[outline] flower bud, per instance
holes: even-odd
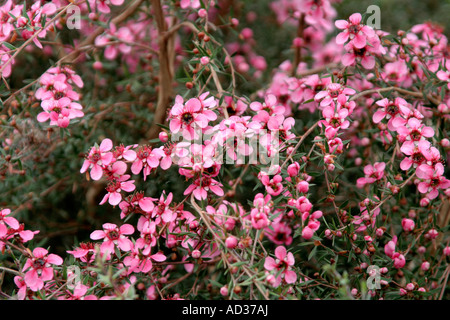
[[[207,12],[206,10],[202,8],[202,10],[201,8],[198,12],[199,17],[201,18],[205,18],[207,16]]]
[[[446,246],[443,250],[444,255],[446,256],[450,256],[450,247],[448,246]]]
[[[420,201],[420,205],[421,207],[425,207],[429,205],[430,201],[428,198],[422,198]]]
[[[196,249],[192,251],[191,256],[195,259],[197,259],[201,257],[201,252],[198,250]]]
[[[201,56],[200,62],[202,65],[206,65],[209,64],[210,60],[209,57],[205,56],[203,56],[202,58]]]
[[[310,228],[307,226],[303,228],[302,233],[302,237],[306,240],[307,240],[311,239],[314,234],[314,231]]]
[[[225,297],[226,296],[228,296],[228,287],[226,286],[224,286],[220,288],[220,294]]]
[[[405,232],[409,232],[414,230],[415,226],[415,224],[413,220],[404,218],[402,221],[402,227]]]
[[[406,286],[406,290],[410,291],[414,290],[414,284],[412,283],[408,283]]]
[[[309,183],[305,181],[300,181],[297,185],[297,190],[302,193],[307,193],[309,189]]]
[[[430,267],[430,263],[428,261],[424,261],[421,266],[421,269],[424,271],[428,271]]]
[[[166,143],[168,140],[168,133],[164,131],[163,131],[159,133],[159,140],[164,143]]]
[[[230,236],[226,238],[225,243],[227,248],[229,249],[233,249],[237,246],[238,242],[238,240],[237,238],[233,236]]]

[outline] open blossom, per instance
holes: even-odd
[[[151,172],[151,171],[159,166],[160,160],[165,154],[163,150],[159,148],[153,148],[149,146],[145,145],[138,148],[136,153],[136,157],[131,166],[131,170],[133,174],[138,174],[142,171],[143,172],[144,180],[145,181],[147,177]]]
[[[184,191],[184,195],[187,195],[193,193],[194,197],[198,200],[205,200],[207,197],[207,191],[211,191],[218,196],[223,196],[224,192],[222,188],[223,186],[221,183],[207,176],[203,176],[198,178],[194,180],[192,184]]]
[[[113,206],[117,205],[121,202],[122,198],[121,191],[131,192],[135,189],[134,180],[128,180],[129,175],[125,175],[121,177],[113,180],[109,182],[106,188],[108,192],[103,198],[99,204],[103,204],[107,201]]]
[[[143,254],[141,249],[145,248],[145,244],[141,242],[135,244],[134,248],[133,248],[128,256],[124,258],[124,265],[128,267],[128,271],[129,273],[133,272],[137,273],[141,272],[146,273],[150,272],[152,270],[153,266],[152,260],[159,262],[166,261],[166,256],[160,252],[150,255],[149,253]]]
[[[295,283],[297,279],[297,274],[291,269],[295,262],[293,254],[291,252],[287,253],[285,246],[278,246],[275,250],[275,255],[276,259],[269,257],[265,258],[264,268],[269,271],[272,271],[272,274],[276,275],[277,273],[281,271],[281,274],[275,277],[271,283],[273,287],[278,287],[281,283],[283,278],[289,285]]]
[[[381,42],[378,36],[375,36],[367,39],[367,43],[361,49],[356,46],[354,41],[350,41],[349,43],[345,45],[345,50],[347,51],[342,58],[342,64],[345,66],[350,66],[355,65],[356,62],[360,62],[364,68],[369,70],[375,68],[375,56],[385,53],[385,49],[381,44]]]
[[[124,251],[129,251],[132,249],[133,245],[132,241],[125,237],[134,233],[134,227],[129,224],[123,224],[120,228],[116,225],[111,223],[104,223],[103,226],[103,230],[97,230],[91,233],[90,239],[95,240],[99,240],[103,239],[103,243],[101,244],[100,249],[101,253],[108,257],[114,252],[115,245],[119,248]]]
[[[66,252],[72,255],[76,258],[83,262],[88,263],[92,263],[95,259],[95,255],[96,249],[95,251],[95,246],[93,243],[89,242],[85,243],[84,242],[80,243],[78,247],[73,250],[69,250]]]
[[[422,193],[427,193],[427,197],[431,200],[436,198],[439,193],[438,189],[445,189],[450,187],[450,181],[443,176],[444,172],[444,167],[441,163],[437,163],[434,168],[424,164],[420,165],[416,170],[417,177],[423,180],[418,184],[418,191]]]
[[[385,117],[388,121],[388,127],[390,131],[395,131],[399,125],[406,123],[406,121],[402,118],[409,114],[410,111],[408,107],[408,103],[404,99],[396,97],[394,101],[391,101],[386,98],[376,102],[376,104],[381,107],[374,113],[373,118],[373,123],[380,123]],[[400,122],[396,122],[396,120],[400,120]]]
[[[83,173],[90,169],[90,175],[93,180],[98,180],[102,177],[103,173],[103,166],[109,165],[113,159],[113,153],[109,151],[112,149],[113,145],[112,141],[109,139],[104,139],[99,146],[95,146],[91,148],[86,158],[83,163],[80,173]]]
[[[376,34],[372,27],[362,24],[362,17],[360,13],[355,13],[350,16],[348,20],[336,20],[335,24],[337,28],[343,30],[343,31],[338,34],[336,38],[336,44],[344,44],[349,40],[353,42],[354,46],[359,49],[360,49],[366,46],[367,38],[373,37]]]
[[[216,116],[209,113],[204,113],[202,103],[198,98],[191,98],[185,104],[181,96],[177,96],[175,100],[175,104],[172,108],[169,116],[170,122],[169,126],[173,135],[180,131],[185,139],[190,140],[198,137],[198,133],[196,131],[207,127],[209,121],[214,120]]]
[[[47,250],[39,247],[34,249],[30,258],[28,258],[23,267],[22,272],[26,272],[24,278],[25,283],[32,291],[36,291],[41,290],[44,286],[44,282],[49,281],[53,279],[53,269],[52,265],[60,265],[63,263],[63,259],[57,255],[53,254],[49,254]]]
[[[320,101],[320,106],[323,107],[330,105],[330,104],[341,96],[345,97],[348,96],[355,94],[357,92],[353,89],[345,87],[340,84],[336,83],[331,83],[327,85],[326,90],[321,91],[315,95],[314,99],[317,101]]]
[[[412,144],[420,141],[426,139],[424,138],[429,138],[433,137],[435,133],[433,128],[424,125],[419,119],[413,117],[408,120],[407,125],[397,127],[397,133],[399,134],[398,141],[406,141],[405,144]]]

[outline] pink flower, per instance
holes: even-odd
[[[149,146],[143,146],[138,149],[136,158],[131,166],[131,170],[133,174],[138,174],[143,170],[144,182],[147,177],[151,172],[151,171],[159,166],[160,160],[165,154],[163,150],[158,148],[153,148]]]
[[[285,246],[278,246],[275,250],[275,255],[276,259],[269,257],[265,258],[264,268],[269,271],[275,271],[275,274],[278,274],[281,270],[281,274],[275,277],[275,279],[272,284],[274,287],[278,287],[281,284],[283,277],[287,284],[292,284],[296,282],[297,278],[297,274],[291,269],[295,262],[293,254],[291,252],[287,253]]]
[[[113,207],[117,205],[121,202],[122,198],[121,191],[123,190],[127,192],[131,192],[135,189],[134,180],[124,181],[129,178],[129,175],[125,175],[121,177],[113,180],[109,182],[106,188],[108,192],[103,198],[100,203],[100,205],[104,204],[107,200]]]
[[[98,240],[103,239],[103,242],[100,247],[101,253],[109,257],[111,253],[113,253],[116,245],[123,251],[130,251],[133,247],[133,243],[126,236],[134,233],[134,227],[129,224],[125,224],[118,228],[117,225],[110,223],[104,223],[103,226],[103,230],[97,230],[92,232],[90,236],[91,240]]]
[[[281,175],[276,175],[272,178],[268,177],[270,175],[262,174],[260,180],[266,188],[267,191],[270,195],[275,196],[281,194],[281,193],[284,189],[283,185],[282,184],[283,179],[282,179]]]
[[[361,48],[358,48],[353,41],[349,42],[344,48],[348,51],[342,58],[342,64],[345,66],[350,66],[354,64],[359,61],[364,68],[369,70],[375,68],[375,55],[384,54],[386,50],[381,46],[381,42],[377,36],[367,39],[367,44]]]
[[[19,229],[19,225],[20,227],[18,220],[13,217],[6,217],[11,214],[11,210],[9,209],[2,209],[0,212],[0,229],[2,225],[3,226],[8,225],[10,228],[15,229]]]
[[[414,143],[404,143],[400,149],[406,156],[400,163],[400,168],[405,171],[409,170],[412,165],[415,169],[417,167],[426,161],[425,155],[428,154],[428,151],[431,147],[431,143],[426,140],[420,140],[416,146]]]
[[[366,178],[366,183],[372,184],[374,182],[382,179],[384,175],[384,172],[386,164],[383,162],[377,162],[372,166],[373,165],[368,165],[364,167],[364,171]]]
[[[424,180],[418,184],[418,188],[419,192],[424,193],[428,193],[426,197],[431,200],[437,197],[439,193],[438,189],[445,189],[450,187],[450,181],[443,176],[444,172],[444,167],[441,163],[437,163],[434,168],[424,164],[420,165],[416,170],[417,177]]]
[[[374,30],[369,26],[364,25],[361,23],[362,17],[360,13],[354,13],[349,17],[348,21],[344,20],[336,20],[335,25],[338,29],[345,30],[338,34],[336,38],[336,44],[343,44],[350,39],[353,43],[356,48],[360,49],[366,46],[367,38],[369,37],[373,37],[375,34]]]
[[[184,104],[182,96],[177,96],[175,100],[175,104],[172,108],[169,115],[170,122],[169,126],[173,135],[181,131],[185,139],[190,140],[197,137],[199,135],[194,131],[201,129],[206,128],[208,124],[208,116],[202,113],[202,104],[200,100],[196,98],[191,98]]]
[[[393,102],[385,98],[375,103],[381,107],[374,114],[372,119],[374,123],[378,123],[385,118],[388,120],[388,127],[390,131],[395,131],[399,125],[407,122],[402,118],[410,113],[408,106],[408,104],[405,100],[401,98],[396,98]],[[394,120],[399,118],[403,120],[400,123],[394,122]]]
[[[207,191],[211,191],[218,196],[223,196],[224,192],[222,188],[223,186],[221,183],[207,176],[203,176],[194,180],[194,182],[184,191],[184,195],[189,195],[187,194],[193,193],[195,198],[198,200],[205,200],[207,197]]]
[[[80,261],[87,263],[92,263],[95,259],[95,252],[96,252],[94,243],[89,242],[85,243],[81,242],[78,247],[73,250],[66,251],[68,252],[66,253],[72,254],[75,258],[80,259]]]
[[[159,252],[152,255],[148,254],[143,254],[141,250],[146,246],[140,242],[140,244],[136,243],[135,247],[131,251],[130,255],[124,258],[123,264],[128,267],[128,273],[134,272],[137,273],[141,272],[143,273],[147,273],[151,271],[153,267],[152,260],[159,262],[166,261],[166,256]]]
[[[355,94],[357,92],[353,89],[344,87],[340,84],[336,83],[331,83],[327,85],[326,90],[321,91],[315,95],[314,99],[317,101],[320,101],[320,106],[323,107],[330,105],[333,101],[336,101],[341,95],[345,102],[346,101],[345,97],[351,95]]]
[[[104,139],[98,147],[96,146],[92,147],[83,163],[80,173],[85,173],[90,167],[90,175],[93,180],[98,180],[102,177],[103,173],[103,166],[109,165],[113,159],[113,153],[109,152],[113,146],[111,139]]]
[[[397,132],[399,136],[400,141],[407,141],[404,143],[411,143],[420,141],[426,138],[430,138],[434,136],[435,132],[434,132],[433,128],[424,125],[421,121],[416,118],[412,117],[408,121],[406,125],[397,127]]]
[[[36,291],[41,290],[44,286],[44,281],[49,281],[53,279],[53,270],[52,265],[60,265],[63,263],[63,259],[57,255],[53,254],[49,254],[47,250],[39,247],[34,249],[31,257],[27,259],[23,267],[22,272],[28,271],[24,275],[24,280],[26,284],[32,291]]]

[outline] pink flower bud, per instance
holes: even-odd
[[[330,164],[327,166],[327,170],[330,171],[334,171],[335,167],[335,165],[334,164]]]
[[[297,176],[299,172],[300,166],[297,162],[294,163],[288,166],[287,171],[290,177],[292,177]]]
[[[380,269],[380,273],[385,274],[388,272],[388,268],[384,267],[383,267],[381,268]]]
[[[430,201],[428,198],[422,198],[420,201],[420,205],[421,207],[425,207],[429,205]]]
[[[164,131],[163,131],[159,133],[159,140],[164,143],[166,143],[168,140],[168,133]]]
[[[418,249],[418,253],[420,254],[424,254],[426,252],[426,248],[424,246],[420,246]]]
[[[439,234],[437,230],[433,229],[430,229],[426,235],[425,236],[431,239],[436,239]]]
[[[414,284],[412,283],[408,283],[406,286],[406,290],[411,291],[415,290],[414,289]]]
[[[314,212],[313,212],[311,216],[314,219],[319,219],[323,216],[323,212],[319,210],[318,210]]]
[[[417,290],[421,292],[426,292],[426,289],[422,287],[421,287]]]
[[[405,257],[401,254],[397,253],[395,254],[394,255],[394,267],[398,269],[403,268],[405,266],[406,262]]]
[[[376,231],[376,235],[379,237],[383,236],[384,232],[384,230],[380,228],[377,228]]]
[[[201,252],[198,250],[196,249],[192,251],[191,256],[195,259],[197,259],[201,257]]]
[[[404,296],[407,295],[407,291],[405,289],[401,288],[400,288],[399,292],[400,296]]]
[[[286,150],[287,155],[293,154],[291,153],[294,151],[294,147],[288,147]]]
[[[239,24],[239,20],[235,18],[232,18],[231,20],[231,24],[235,27],[237,27]]]
[[[409,218],[413,219],[414,218],[416,217],[416,213],[415,210],[409,210],[408,214]]]
[[[327,229],[325,231],[325,237],[329,239],[332,239],[331,232],[331,230]]]
[[[198,228],[199,224],[200,223],[196,220],[189,223],[189,228],[192,230],[194,230]]]
[[[238,240],[237,238],[233,236],[230,236],[226,238],[225,243],[227,248],[229,249],[233,249],[237,246],[238,242]]]
[[[355,165],[359,166],[360,165],[362,164],[362,159],[358,157],[358,158],[355,159]]]
[[[424,261],[421,266],[421,269],[424,271],[428,271],[430,267],[430,263],[428,261]]]
[[[440,113],[448,113],[450,109],[448,106],[442,103],[443,104],[439,104],[437,108]]]
[[[293,39],[293,46],[298,48],[299,47],[303,46],[304,44],[304,42],[302,38],[301,37],[297,37]]]
[[[202,65],[206,65],[209,64],[210,60],[209,57],[205,56],[203,56],[202,58],[201,56],[200,62]]]
[[[253,31],[249,28],[245,28],[241,31],[241,35],[242,35],[244,39],[249,39],[253,37]]]
[[[413,220],[404,218],[402,221],[402,227],[405,232],[409,232],[414,230],[415,226],[415,224]]]
[[[297,185],[297,190],[302,193],[307,193],[309,189],[309,183],[305,181],[300,181]]]
[[[220,294],[223,296],[228,296],[228,287],[226,286],[224,286],[220,288]]]
[[[102,62],[98,61],[96,61],[93,63],[93,67],[95,70],[99,70],[103,69],[103,65]]]
[[[450,256],[450,246],[446,246],[443,250],[444,255],[446,256]]]
[[[450,140],[446,138],[442,139],[440,142],[441,146],[445,148],[450,146]]]
[[[368,146],[370,142],[370,139],[366,137],[365,137],[361,139],[361,145],[364,146]]]
[[[207,16],[207,12],[206,10],[202,8],[202,10],[201,8],[198,12],[199,17],[201,18],[205,18]]]
[[[358,294],[358,290],[355,288],[354,287],[351,291],[351,293],[354,297],[355,296]]]
[[[307,240],[311,239],[314,233],[314,231],[310,228],[307,226],[303,228],[302,233],[302,237],[306,240]]]

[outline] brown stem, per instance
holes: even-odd
[[[167,37],[166,33],[168,29],[165,19],[160,0],[152,0],[151,3],[153,7],[154,14],[159,34],[159,51],[158,55],[159,65],[159,74],[158,99],[155,113],[154,114],[153,122],[148,134],[148,139],[155,139],[160,131],[159,124],[164,124],[166,119],[166,113],[170,103],[173,92],[172,84],[173,78],[172,66],[173,62],[172,58],[173,56],[173,46],[171,43],[175,37]]]
[[[302,48],[301,46],[297,46],[295,51],[295,55],[294,60],[291,71],[291,76],[295,76],[297,68],[299,64],[302,60],[302,56],[301,52]],[[297,32],[297,37],[299,38],[303,38],[303,34],[305,27],[305,14],[301,14],[299,21]]]

